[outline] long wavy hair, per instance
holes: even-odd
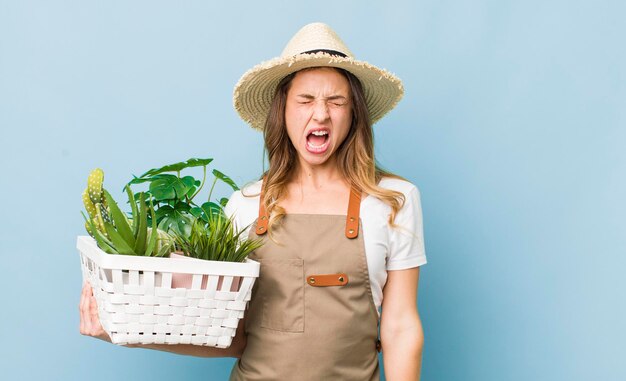
[[[348,134],[335,153],[339,170],[348,183],[359,191],[364,192],[381,200],[391,207],[388,223],[395,228],[395,217],[406,201],[403,193],[377,186],[382,177],[389,177],[406,180],[402,177],[382,169],[374,158],[374,137],[362,85],[356,76],[342,68],[333,68],[347,79],[351,93],[352,107],[352,122]],[[278,203],[286,191],[288,183],[293,179],[298,158],[296,150],[287,134],[285,115],[287,96],[292,80],[298,72],[318,68],[313,66],[290,74],[281,80],[277,87],[265,125],[263,133],[266,151],[269,161],[269,169],[264,171],[259,180],[267,176],[264,185],[264,196],[262,201],[269,216],[268,229],[269,237],[275,242],[271,229],[279,223],[287,213]],[[243,195],[249,197],[256,197],[260,193]]]

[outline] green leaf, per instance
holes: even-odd
[[[127,221],[126,217],[110,194],[106,189],[103,189],[103,192],[108,204],[116,231],[118,232],[121,237],[125,240],[129,247],[133,247],[135,243],[135,239],[132,230]]]
[[[86,222],[88,223],[96,241],[97,245],[104,251],[110,254],[115,254],[116,252],[114,248],[112,243],[97,229],[95,225],[91,219],[87,219],[82,210],[81,213]]]
[[[192,207],[191,209],[190,207],[189,213],[198,219],[198,218],[202,218],[203,213],[204,213],[202,209],[199,207]]]
[[[138,222],[139,224],[138,231],[134,248],[134,251],[138,253],[144,253],[146,248],[147,226],[147,208],[144,193],[140,193],[140,203],[139,218]]]
[[[159,224],[161,220],[169,215],[173,214],[175,211],[173,207],[168,205],[164,205],[157,209],[155,214],[157,221]]]
[[[160,175],[157,179],[151,182],[149,189],[156,201],[159,201],[173,199],[181,199],[189,190],[189,186],[181,179],[173,175]]]
[[[104,237],[100,231],[95,231],[94,233],[94,237],[98,245],[101,249],[107,253],[112,254],[118,254],[114,247],[112,243],[110,245],[106,242],[108,241],[106,237]]]
[[[165,214],[174,209],[173,206],[168,203],[167,203],[163,205],[158,209],[155,209],[156,214],[155,215],[158,221],[159,220],[165,215]]]
[[[225,208],[227,204],[229,200],[229,199],[224,197],[219,200],[220,205],[224,208],[224,206]]]
[[[134,198],[135,200],[139,199],[141,193],[144,193],[147,199],[148,198],[152,196],[150,192],[148,191],[141,191],[143,192],[138,192],[134,193]]]
[[[163,166],[159,168],[154,168],[149,170],[140,176],[140,178],[144,178],[148,176],[152,176],[166,172],[177,172],[185,168],[185,162],[178,162],[180,163],[175,163]]]
[[[187,160],[187,167],[194,167],[205,166],[211,163],[214,160],[211,158],[202,159],[196,158],[191,158]]]
[[[164,246],[160,248],[160,249],[156,255],[156,257],[162,257],[171,252],[171,246],[169,245],[164,245]]]
[[[210,216],[216,214],[220,214],[222,210],[222,207],[218,204],[209,201],[201,205],[201,208],[204,213],[205,217],[202,219],[208,222],[209,215]]]
[[[122,236],[118,232],[113,225],[107,222],[104,222],[104,226],[106,231],[110,238],[116,251],[121,254],[128,255],[136,255],[132,247],[129,246]]]
[[[185,202],[180,201],[182,202],[177,202],[174,207],[175,210],[179,212],[189,212],[189,211],[191,208],[191,206]]]
[[[131,186],[130,185],[153,181],[152,180],[151,178],[139,178],[133,175],[133,180],[132,180],[125,185]]]
[[[169,206],[160,208],[157,212],[159,222],[158,227],[165,232],[169,232],[171,231],[179,235],[186,236],[190,234],[191,225],[195,219],[195,218],[191,211],[191,207],[187,204],[183,202],[177,202],[174,207]]]
[[[197,181],[194,177],[190,176],[185,176],[181,178],[181,181],[188,187],[194,187]]]
[[[136,237],[138,232],[138,228],[139,226],[138,221],[139,215],[135,199],[130,187],[128,184],[125,188],[126,191],[128,196],[128,201],[131,206],[131,208],[133,224],[132,228],[133,232],[133,237]]]
[[[214,168],[212,172],[215,177],[219,179],[228,185],[235,191],[239,190],[239,188],[232,179],[216,169],[215,170]]]
[[[151,256],[156,244],[158,236],[157,224],[156,223],[156,218],[153,205],[151,199],[150,201],[150,211],[152,218],[152,227],[148,244],[145,253],[139,253],[140,255]]]
[[[178,198],[182,199],[186,196],[191,198],[194,194],[195,193],[197,188],[196,183],[199,183],[198,182],[194,177],[190,176],[186,176],[182,178],[181,179],[181,180],[185,186],[187,186],[188,190],[186,194],[182,195]]]
[[[178,172],[186,168],[202,166],[208,165],[214,159],[210,158],[204,159],[192,158],[184,162],[181,162],[167,165],[160,168],[151,169],[139,177],[143,178],[147,176],[152,176],[166,172]]]
[[[191,199],[194,195],[197,189],[195,186],[193,186],[189,188],[189,190],[185,196]]]

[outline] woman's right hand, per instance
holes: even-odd
[[[98,315],[98,307],[89,282],[85,282],[83,287],[79,306],[80,316],[80,334],[94,337],[111,343],[111,339],[107,332],[101,326]]]

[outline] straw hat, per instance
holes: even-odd
[[[244,73],[234,88],[234,106],[242,119],[258,130],[262,131],[278,84],[282,78],[298,70],[310,67],[327,66],[345,69],[355,75],[362,83],[372,125],[397,105],[403,94],[403,86],[401,81],[393,74],[383,69],[378,68],[364,61],[356,60],[351,52],[340,38],[328,25],[321,23],[313,23],[305,26],[296,33],[288,43],[279,57],[260,63]]]

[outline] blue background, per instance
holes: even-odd
[[[214,157],[214,167],[232,176],[240,185],[257,177],[263,169],[261,135],[246,126],[232,108],[232,89],[241,74],[253,65],[279,54],[290,37],[307,22],[324,21],[334,28],[358,57],[396,73],[406,84],[404,101],[375,127],[377,160],[415,183],[421,191],[428,264],[421,269],[419,307],[425,330],[423,380],[626,380],[624,269],[626,264],[626,43],[625,2],[615,1],[318,1],[314,2],[84,1],[0,1],[0,39],[1,219],[0,238],[2,306],[0,316],[0,366],[6,379],[104,380],[119,379],[225,379],[235,359],[202,359],[146,350],[119,347],[78,334],[78,307],[81,279],[75,236],[84,234],[81,197],[89,170],[100,166],[105,172],[105,186],[123,200],[122,184],[147,169],[193,157]],[[218,188],[218,195],[229,196],[228,189]]]

